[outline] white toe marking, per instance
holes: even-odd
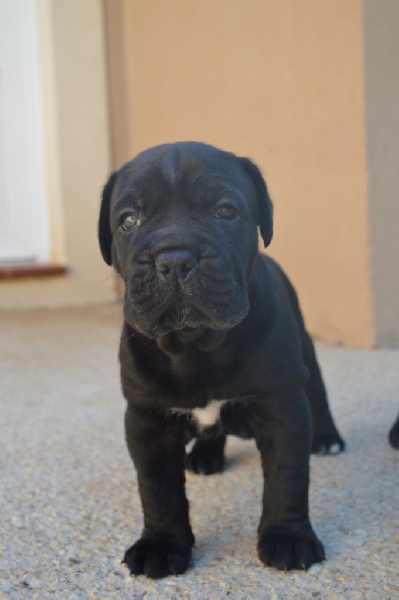
[[[337,442],[336,444],[331,445],[329,449],[329,454],[334,455],[340,453],[340,446]]]

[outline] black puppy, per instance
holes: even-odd
[[[126,424],[127,445],[136,468],[144,516],[143,536],[126,552],[124,559],[131,573],[157,578],[184,572],[189,565],[194,538],[189,521],[189,510],[185,492],[185,464],[195,472],[212,473],[223,469],[226,434],[255,438],[260,453],[264,477],[263,510],[258,530],[258,556],[263,563],[281,569],[306,569],[325,558],[323,547],[313,531],[308,514],[309,452],[337,453],[345,446],[332,420],[312,342],[306,331],[294,290],[277,263],[258,252],[257,225],[266,247],[272,239],[272,206],[262,174],[251,161],[200,143],[186,142],[155,147],[144,152],[111,175],[104,189],[99,224],[99,238],[103,259],[121,275],[125,284],[124,321],[120,349],[122,388],[127,401]],[[185,446],[191,438],[198,438],[189,456],[185,459]]]

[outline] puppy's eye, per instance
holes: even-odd
[[[238,212],[237,207],[234,205],[228,202],[222,202],[218,204],[216,208],[215,215],[217,218],[226,219],[233,219],[237,216]]]
[[[124,215],[121,219],[121,226],[124,231],[129,231],[140,224],[140,220],[136,214],[134,213],[129,213]]]

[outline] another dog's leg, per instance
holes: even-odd
[[[323,454],[337,454],[345,448],[345,443],[338,431],[333,420],[328,403],[326,390],[316,356],[313,343],[309,335],[304,331],[303,338],[303,345],[304,359],[310,375],[309,380],[305,387],[305,390],[309,400],[312,418],[313,430],[312,453]]]
[[[311,424],[308,403],[304,392],[300,391],[290,398],[276,398],[276,409],[272,411],[273,405],[263,428],[258,422],[254,424],[256,442],[261,454],[264,479],[263,512],[258,529],[258,556],[263,563],[282,570],[299,569],[308,569],[311,565],[324,559],[324,549],[314,532],[310,523],[308,511],[309,466],[311,439]]]
[[[158,414],[130,407],[126,411],[125,421],[127,445],[137,471],[138,482],[144,516],[144,529],[141,537],[125,554],[124,561],[133,575],[144,574],[152,578],[160,578],[172,574],[182,574],[189,565],[194,538],[189,522],[189,510],[185,490],[184,460],[185,452],[184,441],[180,432],[181,428],[171,419],[163,418]]]
[[[186,458],[186,468],[196,473],[208,475],[223,471],[225,461],[224,456],[224,449],[226,441],[226,436],[220,435],[214,438],[204,439],[197,439],[191,451]]]
[[[397,419],[395,422],[389,432],[388,437],[390,443],[393,448],[399,448],[399,415]]]

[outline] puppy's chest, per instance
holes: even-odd
[[[204,408],[184,409],[172,409],[172,412],[176,414],[183,414],[190,419],[197,428],[201,430],[214,426],[220,421],[220,414],[223,407],[230,400],[210,400]]]

